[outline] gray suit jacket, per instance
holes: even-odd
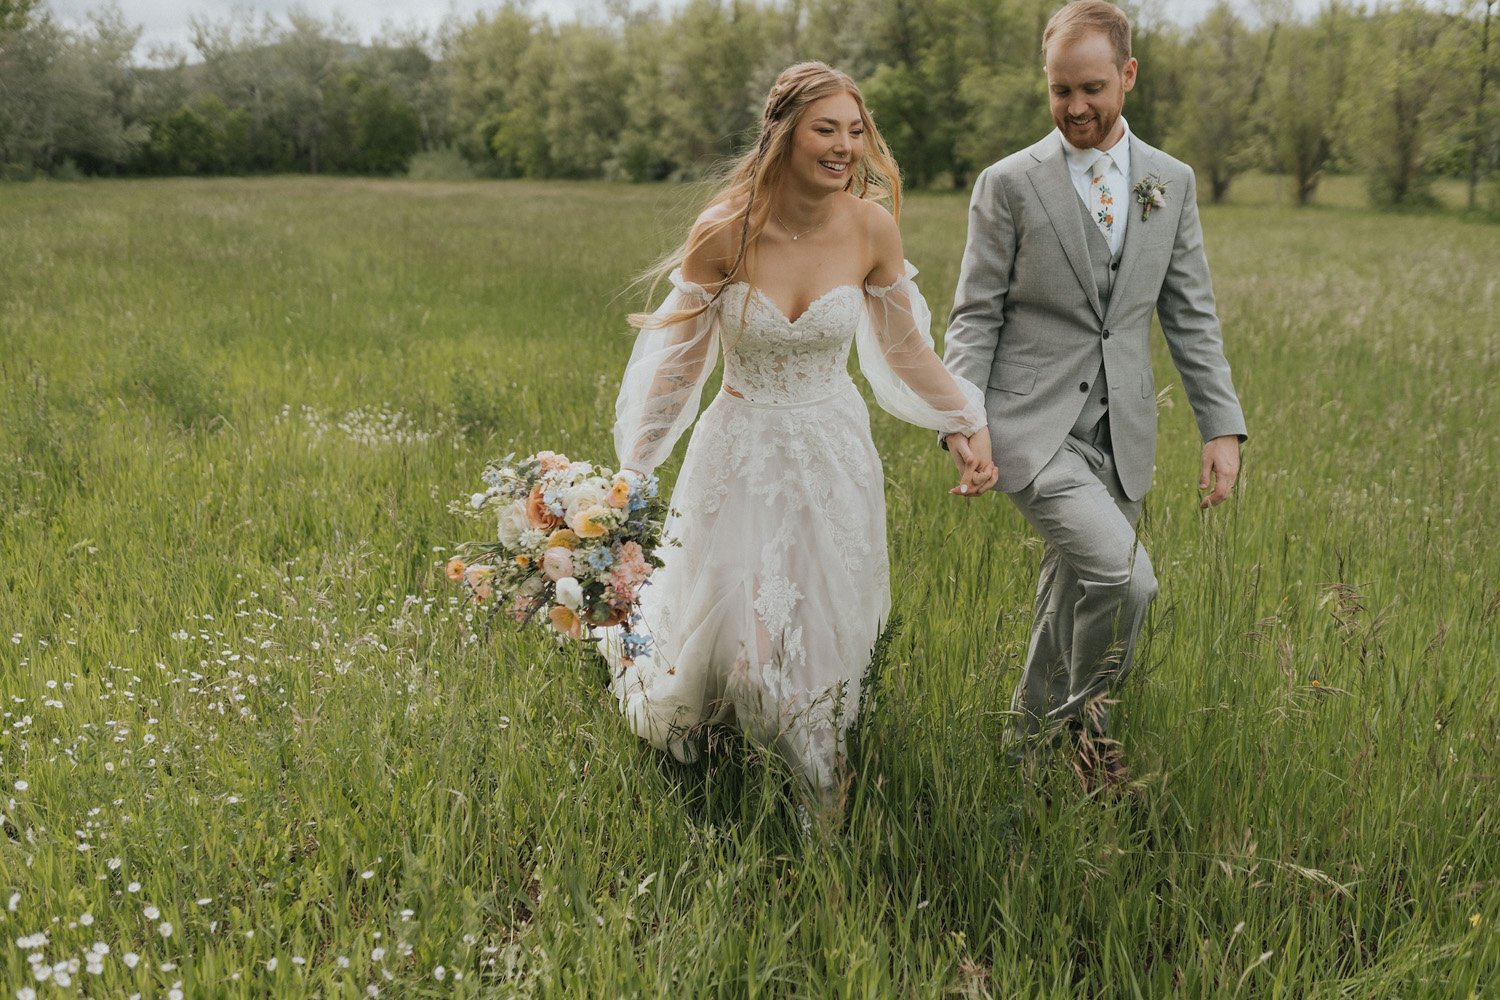
[[[946,338],[945,364],[952,373],[985,389],[990,433],[1002,492],[1023,490],[1058,450],[1081,413],[1087,394],[1079,387],[1094,380],[1102,362],[1107,382],[1109,424],[1118,477],[1128,499],[1141,499],[1152,483],[1156,442],[1156,403],[1149,342],[1153,311],[1157,313],[1203,439],[1247,432],[1223,348],[1196,202],[1192,168],[1130,135],[1130,190],[1122,209],[1131,212],[1107,311],[1102,309],[1083,228],[1085,219],[1067,169],[1060,134],[1055,131],[1041,141],[990,166],[979,175],[971,200],[967,243]],[[1148,174],[1166,181],[1166,203],[1144,220],[1132,190]]]

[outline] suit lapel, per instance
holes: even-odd
[[[1083,226],[1083,215],[1077,205],[1079,199],[1067,168],[1060,135],[1055,132],[1035,148],[1031,153],[1038,162],[1029,169],[1028,176],[1047,213],[1065,254],[1096,315],[1103,316]]]
[[[1136,187],[1144,177],[1156,172],[1155,151],[1131,134],[1129,190],[1125,194],[1124,210],[1130,213],[1121,254],[1121,267],[1111,291],[1110,314],[1115,311],[1129,286],[1129,282],[1134,273],[1136,263],[1150,238],[1150,220],[1143,220],[1134,193]]]

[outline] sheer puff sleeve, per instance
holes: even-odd
[[[651,316],[658,323],[673,314],[708,307],[694,317],[665,325],[648,325],[638,333],[617,399],[614,440],[621,467],[649,473],[666,458],[679,438],[696,417],[703,388],[717,361],[718,310],[705,288],[684,279],[679,268],[670,274],[671,292]]]
[[[930,334],[931,312],[913,280],[918,271],[905,261],[905,275],[889,286],[865,285],[866,313],[856,335],[859,365],[881,407],[904,421],[945,433],[973,433],[986,425],[983,391],[971,383],[948,372],[934,350]]]

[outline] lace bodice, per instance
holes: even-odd
[[[848,352],[864,310],[863,292],[852,285],[837,286],[816,299],[795,321],[790,321],[766,295],[748,283],[738,282],[726,289],[720,305],[724,361],[724,383],[750,402],[789,404],[825,398],[848,384]]]

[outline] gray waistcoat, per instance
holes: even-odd
[[[1081,198],[1076,200],[1083,219],[1087,247],[1101,307],[1107,315],[1114,278],[1118,273],[1120,254],[1112,255],[1107,241]],[[1071,433],[1080,437],[1091,437],[1094,429],[1107,411],[1106,381],[1101,354],[1099,370],[1091,382],[1087,398]]]

